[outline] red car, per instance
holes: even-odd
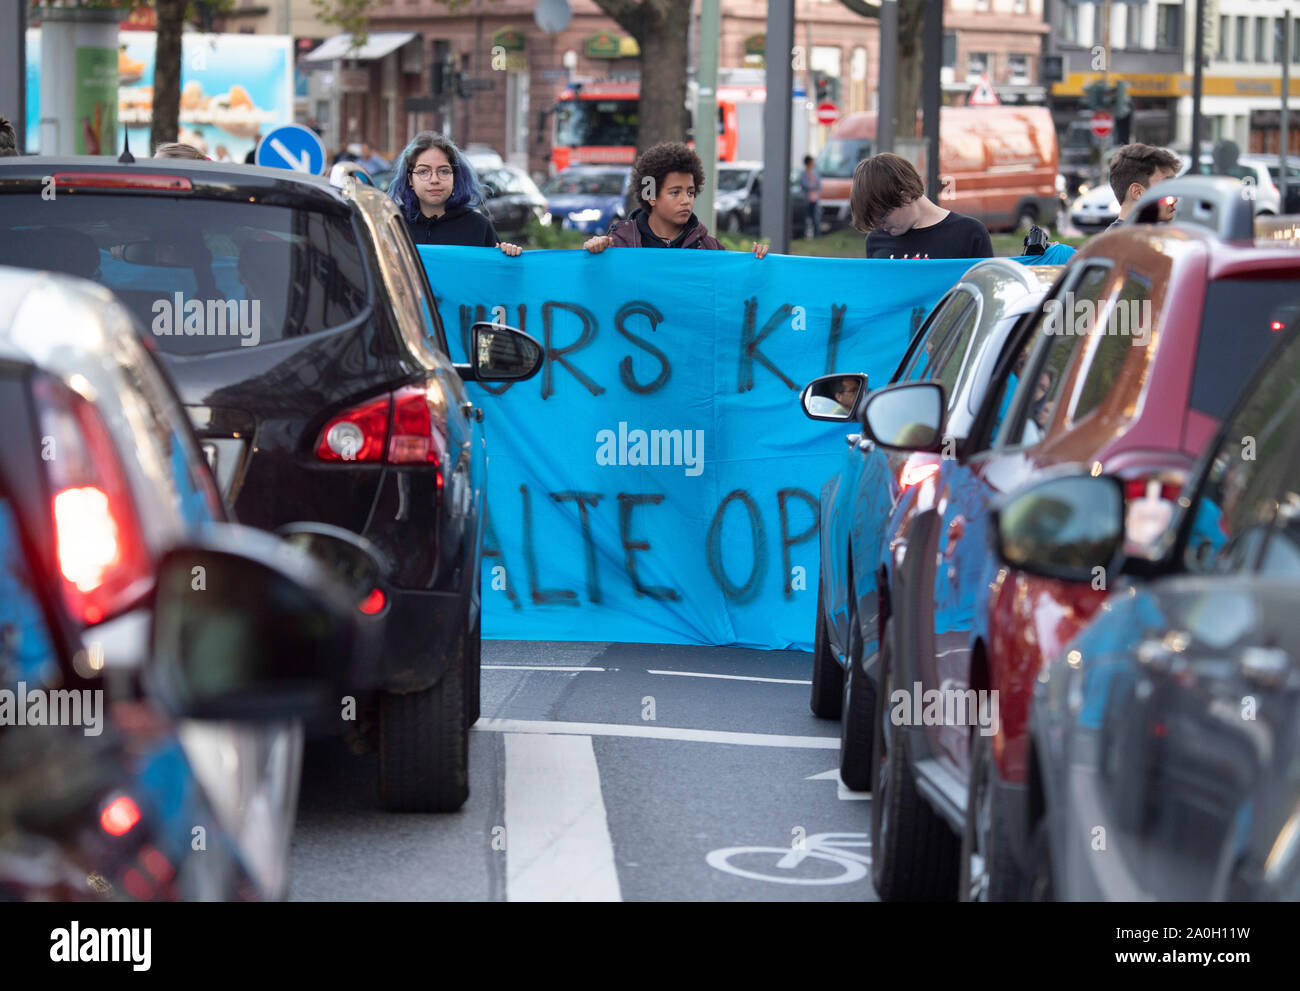
[[[875,721],[879,763],[872,812],[873,873],[881,899],[960,897],[998,899],[1019,898],[1026,854],[1023,837],[1041,799],[1032,781],[1028,707],[1038,669],[1089,621],[1108,593],[1104,571],[1088,582],[1033,576],[991,563],[986,532],[990,509],[999,498],[1060,465],[1116,475],[1125,481],[1129,550],[1138,554],[1164,530],[1189,471],[1293,310],[1300,262],[1294,243],[1253,241],[1250,209],[1235,181],[1199,178],[1168,180],[1150,200],[1179,196],[1179,215],[1171,226],[1150,226],[1143,200],[1128,227],[1098,237],[1081,249],[1040,307],[1010,340],[998,372],[1006,384],[987,395],[968,439],[891,519],[889,618]],[[925,447],[926,426],[942,434],[942,409],[924,384],[880,391],[868,400],[863,416],[904,449],[939,450],[939,440]]]

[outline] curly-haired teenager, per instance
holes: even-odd
[[[712,236],[693,213],[694,200],[704,180],[703,164],[693,149],[681,142],[663,142],[648,149],[635,161],[632,180],[641,205],[629,218],[613,223],[606,235],[593,236],[583,245],[590,253],[598,253],[611,246],[725,250],[725,246]],[[757,258],[764,258],[768,245],[755,243],[753,251]]]
[[[397,203],[405,218],[413,241],[417,244],[499,247],[506,255],[518,256],[522,249],[517,245],[500,242],[490,219],[477,209],[483,202],[482,189],[472,168],[451,140],[436,132],[427,131],[417,134],[398,159],[396,173],[388,188],[388,195]]]

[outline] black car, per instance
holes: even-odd
[[[358,715],[347,729],[379,745],[381,800],[390,810],[453,810],[468,797],[467,730],[478,717],[481,526],[486,457],[479,410],[467,398],[464,379],[528,378],[540,367],[541,348],[513,329],[486,324],[458,328],[471,364],[453,365],[434,298],[402,217],[390,199],[367,185],[343,178],[338,184],[274,169],[171,159],[121,165],[101,158],[23,157],[0,162],[0,262],[77,274],[111,288],[147,329],[190,414],[223,494],[242,522],[270,530],[301,519],[327,524],[364,536],[387,564],[366,610],[387,619],[379,690],[357,692]]]
[[[717,188],[715,192],[716,231],[734,234],[758,232],[761,223],[763,167],[761,163],[732,162],[719,164],[717,170]],[[806,197],[795,175],[790,184],[790,198],[792,237],[804,237],[807,220],[807,206]]]
[[[992,536],[1003,562],[1055,578],[1116,574],[1113,590],[1095,620],[1039,673],[1032,706],[1028,814],[1010,824],[1009,849],[1023,853],[1029,897],[1069,900],[1295,900],[1300,897],[1300,778],[1300,613],[1300,321],[1292,319],[1281,344],[1221,427],[1179,499],[1180,512],[1153,555],[1125,557],[1124,482],[1112,476],[1070,473],[1042,481],[1012,496],[998,512]]]
[[[513,166],[503,165],[478,171],[485,198],[484,206],[499,236],[504,240],[520,235],[533,219],[545,226],[551,222],[546,198],[526,172]]]

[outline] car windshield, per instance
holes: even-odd
[[[859,162],[872,155],[873,141],[869,139],[847,138],[832,138],[823,149],[817,159],[817,170],[822,177],[848,178],[852,176]]]
[[[719,169],[717,177],[717,189],[723,192],[744,190],[751,174],[749,170],[731,169]]]
[[[628,172],[586,172],[577,174],[562,173],[548,180],[541,190],[548,195],[590,195],[613,196],[621,195]]]
[[[342,217],[287,207],[238,202],[122,195],[67,194],[52,198],[9,196],[0,220],[0,264],[57,271],[93,280],[114,291],[147,329],[160,351],[181,354],[209,353],[308,334],[346,324],[364,313],[369,297],[365,262],[352,224]]]
[[[636,98],[564,100],[555,105],[555,145],[563,147],[598,146],[635,147],[637,143],[637,131],[639,116],[639,102]]]

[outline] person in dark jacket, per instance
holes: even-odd
[[[500,242],[490,219],[477,209],[483,204],[483,193],[474,170],[451,140],[437,132],[425,131],[417,135],[399,157],[396,172],[388,188],[388,194],[401,209],[413,241],[417,244],[497,247],[507,255],[518,256],[522,249],[517,245]]]
[[[693,213],[694,199],[704,180],[703,164],[694,150],[681,142],[664,142],[647,149],[634,164],[632,182],[641,204],[629,218],[613,223],[606,234],[592,237],[583,246],[594,255],[611,246],[634,247],[689,248],[725,250],[725,246],[712,236]],[[769,245],[756,243],[753,250],[756,258],[764,258]]]

